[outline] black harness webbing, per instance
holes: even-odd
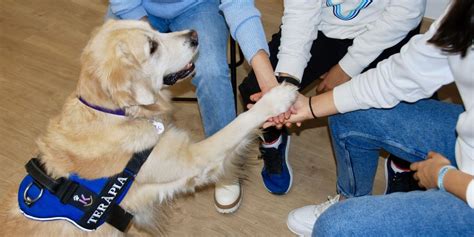
[[[91,230],[98,228],[102,223],[106,222],[123,232],[126,231],[134,216],[119,206],[120,202],[126,194],[134,179],[152,151],[152,149],[148,149],[134,154],[127,164],[124,170],[120,173],[107,178],[107,182],[99,193],[93,191],[89,188],[73,180],[63,177],[56,179],[49,176],[44,169],[39,159],[33,158],[25,165],[26,171],[33,179],[34,184],[42,189],[46,189],[52,194],[59,199],[62,204],[71,205],[79,209],[84,213],[81,219],[75,222],[80,226],[86,229]],[[87,206],[82,205],[73,198],[80,195],[91,197],[96,201]],[[28,207],[38,200],[32,200],[28,198],[24,200]]]

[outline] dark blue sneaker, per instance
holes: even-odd
[[[292,170],[290,165],[288,161],[288,155],[290,140],[290,136],[284,131],[281,136],[282,136],[282,141],[278,148],[266,148],[260,147],[261,157],[264,161],[264,166],[261,173],[263,180],[264,185],[269,192],[273,194],[280,195],[286,194],[290,189],[292,185]]]
[[[392,167],[393,162],[397,167],[402,167],[409,170],[410,163],[400,159],[392,155],[390,155],[385,162],[385,169],[386,187],[385,194],[388,194],[398,192],[408,192],[418,190],[426,190],[423,188],[419,187],[417,181],[413,177],[414,171],[399,172],[395,172]]]

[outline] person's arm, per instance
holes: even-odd
[[[386,49],[396,44],[406,37],[408,33],[419,25],[424,14],[426,0],[391,0],[378,20],[368,26],[368,30],[354,38],[353,44],[349,47],[346,55],[340,60],[339,65],[346,74],[352,77],[360,73]]]
[[[277,66],[275,72],[280,74],[285,73],[293,77],[299,81],[301,81],[304,71],[311,56],[310,52],[313,41],[317,38],[318,26],[321,20],[320,20],[322,0],[284,0],[284,14],[282,18],[281,35],[281,43],[279,50],[278,57],[279,61]]]
[[[130,19],[134,20],[145,19],[147,15],[146,11],[142,5],[142,0],[109,0],[110,8],[111,12],[116,16],[121,19]]]
[[[451,165],[450,161],[441,154],[434,152],[430,152],[427,156],[426,160],[419,162],[412,163],[410,167],[415,172],[414,177],[418,182],[420,187],[428,189],[438,188],[443,188],[469,204],[471,208],[474,208],[474,176],[468,174],[455,168],[451,169],[447,169],[447,171],[443,177],[438,177],[441,175],[440,171],[442,167]],[[442,187],[438,186],[442,184]]]
[[[330,90],[339,85],[349,80],[354,76],[358,74],[372,62],[386,49],[395,45],[405,38],[408,33],[419,25],[422,19],[426,3],[426,0],[404,0],[398,1],[390,1],[388,5],[384,10],[378,20],[367,26],[368,30],[354,38],[353,44],[349,47],[347,52],[340,62],[331,68],[317,88],[318,92]]]
[[[274,75],[272,66],[269,60],[269,51],[260,17],[260,12],[255,8],[253,0],[221,0],[220,8],[224,14],[225,18],[230,30],[231,35],[238,43],[243,52],[246,59],[252,67],[254,71],[261,90],[265,92],[278,84]]]
[[[433,23],[428,32],[422,35],[415,36],[402,48],[400,53],[393,55],[389,58],[379,63],[377,67],[355,77],[350,81],[334,88],[334,102],[339,112],[344,113],[360,109],[377,108],[390,108],[395,106],[401,101],[414,102],[420,99],[429,97],[442,86],[451,83],[454,79],[447,58],[447,54],[434,45],[428,42],[436,31],[441,18]]]
[[[262,92],[265,93],[271,89],[272,88],[278,85],[278,83],[274,75],[274,72],[271,64],[269,59],[269,55],[263,50],[259,50],[252,59],[251,61],[251,65],[257,79],[257,81]]]
[[[337,113],[344,113],[360,109],[377,108],[390,108],[396,105],[401,101],[415,102],[420,99],[429,97],[443,85],[450,83],[454,80],[447,59],[447,55],[435,46],[427,42],[436,31],[439,20],[434,23],[426,34],[413,37],[408,44],[402,48],[401,52],[378,64],[377,68],[368,71],[355,77],[351,80],[337,87],[333,90],[313,97],[311,102],[314,113],[318,117],[330,115]],[[299,122],[313,118],[309,108],[309,98],[300,96],[297,101],[293,112],[295,113],[287,122],[292,123]]]

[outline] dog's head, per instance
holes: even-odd
[[[148,23],[140,21],[120,21],[110,20],[96,30],[83,52],[81,60],[82,64],[81,76],[78,85],[77,94],[91,103],[113,109],[118,108],[128,109],[136,107],[146,107],[151,108],[159,103],[163,96],[160,91],[165,85],[172,85],[178,80],[190,76],[194,71],[193,59],[197,52],[198,41],[196,32],[191,30],[171,33],[161,33],[152,29]]]

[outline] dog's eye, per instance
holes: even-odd
[[[156,41],[150,40],[149,39],[150,54],[150,55],[154,53],[157,49],[158,47],[158,43]]]

